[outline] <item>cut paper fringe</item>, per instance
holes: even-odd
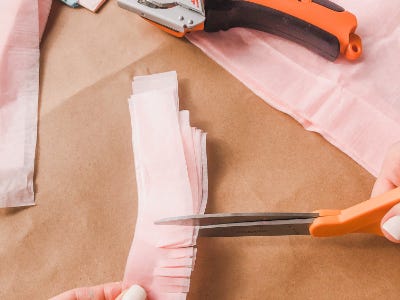
[[[160,219],[174,216],[204,213],[208,194],[206,143],[206,133],[190,126],[189,111],[179,111],[178,84],[176,71],[145,76],[136,76],[133,81],[133,94],[129,100],[138,197],[138,214],[134,238],[127,262],[124,279],[124,285],[138,284],[146,288],[149,300],[162,299],[185,299],[189,290],[191,273],[194,266],[196,254],[196,242],[198,230],[192,227],[154,225],[154,222]]]

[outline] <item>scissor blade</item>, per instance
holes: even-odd
[[[221,213],[213,214],[195,215],[175,217],[163,219],[155,222],[155,224],[164,225],[174,225],[197,226],[204,226],[221,224],[236,223],[250,222],[263,221],[282,220],[299,219],[304,219],[315,218],[320,215],[317,213],[284,213],[280,212],[278,213]]]
[[[228,237],[251,236],[272,236],[295,235],[309,235],[309,227],[315,219],[313,217],[308,219],[275,220],[271,221],[250,222],[240,223],[223,224],[203,226],[199,226],[199,237]]]

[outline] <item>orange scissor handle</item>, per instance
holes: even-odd
[[[323,210],[315,211],[321,215],[313,223],[310,227],[310,233],[312,236],[319,237],[336,236],[351,233],[367,233],[379,235],[383,235],[381,228],[381,221],[384,216],[392,207],[400,202],[400,188],[397,188],[386,193],[343,210]]]

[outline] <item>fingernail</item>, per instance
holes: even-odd
[[[384,230],[397,240],[400,240],[400,216],[394,216],[386,221],[382,226]]]
[[[145,300],[146,298],[146,293],[144,289],[141,286],[137,285],[133,285],[125,292],[122,298],[122,300]]]

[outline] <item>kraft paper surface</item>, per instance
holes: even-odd
[[[137,210],[137,201],[128,100],[133,76],[176,70],[178,74],[180,108],[190,110],[192,123],[208,132],[209,199],[206,212],[309,211],[325,208],[343,208],[369,198],[374,178],[348,157],[315,133],[308,132],[290,117],[272,108],[187,41],[175,38],[163,33],[138,17],[118,7],[115,1],[110,1],[95,15],[84,9],[72,10],[55,2],[41,47],[41,89],[35,181],[37,206],[23,209],[5,209],[0,211],[0,299],[46,299],[70,288],[122,280],[128,252],[133,236]],[[382,299],[397,299],[400,292],[400,266],[397,262],[400,254],[400,247],[379,237],[364,235],[320,239],[308,237],[263,237],[199,239],[196,266],[193,274],[188,299]]]

